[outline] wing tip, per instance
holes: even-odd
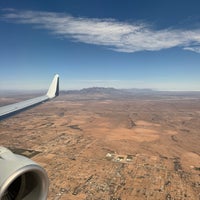
[[[55,75],[52,82],[51,83],[51,84],[47,93],[47,95],[49,98],[53,98],[57,96],[59,96],[59,76],[60,75],[56,74]]]

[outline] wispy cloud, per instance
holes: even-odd
[[[31,24],[35,27],[48,30],[52,33],[59,37],[71,39],[75,41],[91,44],[105,46],[110,49],[115,51],[124,52],[151,51],[156,51],[170,48],[175,47],[179,47],[185,50],[188,50],[200,53],[200,29],[187,30],[173,29],[167,29],[157,30],[146,23],[130,23],[117,21],[113,19],[95,19],[89,18],[75,17],[62,13],[47,12],[25,11],[20,11],[12,9],[5,9],[1,19],[15,23],[26,24]]]
[[[200,46],[195,46],[191,47],[185,47],[182,49],[192,51],[198,53],[200,53]]]

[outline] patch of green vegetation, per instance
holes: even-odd
[[[194,167],[195,170],[200,171],[200,167]]]

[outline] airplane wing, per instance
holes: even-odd
[[[0,120],[6,118],[23,110],[34,106],[46,101],[47,101],[59,95],[59,76],[57,73],[54,77],[52,82],[47,93],[45,95],[35,98],[20,102],[12,104],[6,106],[0,107]]]
[[[46,172],[43,168],[33,161],[26,157],[12,153],[10,150],[4,147],[0,146],[0,199],[3,200],[15,199],[30,200],[37,199],[42,200],[46,200],[48,195],[48,190],[49,182],[48,177]],[[0,120],[5,118],[11,116],[16,113],[49,100],[59,95],[59,77],[56,73],[47,93],[43,96],[24,101],[1,107],[0,108]]]

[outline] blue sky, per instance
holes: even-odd
[[[197,0],[171,0],[165,1],[155,0],[151,1],[147,0],[55,0],[20,0],[20,2],[15,0],[0,1],[0,90],[13,89],[37,90],[47,88],[54,74],[59,73],[61,81],[61,89],[65,90],[70,89],[78,89],[96,86],[102,87],[129,88],[150,88],[160,90],[200,90],[200,2]]]

